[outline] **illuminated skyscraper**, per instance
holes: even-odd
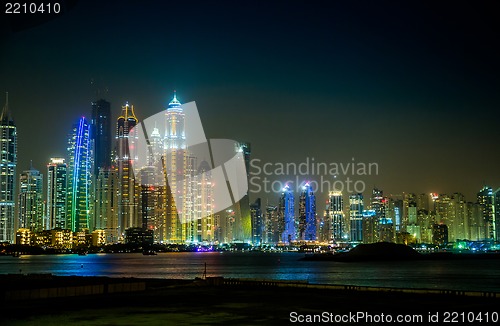
[[[434,200],[434,204],[436,216],[436,222],[440,224],[444,224],[448,225],[449,224],[449,220],[448,216],[449,212],[449,206],[451,199],[448,195],[444,194],[439,194]]]
[[[350,228],[350,240],[356,242],[363,242],[363,211],[364,209],[363,196],[360,192],[356,194],[349,195],[349,204],[350,210],[349,208]]]
[[[417,210],[424,210],[428,211],[430,210],[429,203],[430,197],[428,194],[422,193],[417,196],[416,197]]]
[[[303,187],[299,199],[299,217],[298,224],[299,228],[298,233],[298,240],[317,241],[316,232],[316,203],[315,196],[309,183],[306,183]]]
[[[20,186],[18,199],[19,215],[19,228],[23,228],[28,229],[33,232],[37,232],[46,229],[43,223],[43,175],[32,167],[20,174],[19,183]]]
[[[446,245],[448,242],[448,228],[446,224],[434,224],[433,227],[433,244],[443,246],[441,245]]]
[[[467,217],[466,203],[464,195],[459,193],[454,193],[451,198],[449,206],[448,221],[449,219],[448,234],[448,239],[453,242],[459,239],[470,239],[470,234],[469,221]]]
[[[210,243],[214,241],[213,200],[213,184],[211,170],[208,162],[202,161],[199,166],[194,179],[194,186],[193,193],[195,218],[197,229],[197,242],[206,242]]]
[[[284,188],[283,188],[278,207],[279,220],[280,240],[282,243],[289,244],[296,239],[295,219],[294,210],[294,197],[291,188],[286,184]]]
[[[280,239],[280,231],[279,224],[280,226],[279,220],[278,207],[276,206],[267,205],[265,215],[265,230],[264,235],[265,233],[264,243],[275,244],[279,243]]]
[[[90,226],[93,200],[92,196],[92,173],[93,167],[92,156],[92,144],[90,136],[90,125],[83,116],[74,126],[68,140],[68,151],[67,198],[66,202],[67,208],[67,216],[66,228],[73,230],[73,232],[88,230]]]
[[[407,225],[406,230],[412,238],[413,242],[421,242],[421,229],[417,222],[418,211],[417,210],[417,203],[413,201],[409,201],[407,207],[408,221]]]
[[[415,203],[415,208],[416,206],[416,195],[413,193],[404,193],[403,196],[403,205],[402,224],[401,229],[406,232],[406,228],[408,224],[408,218],[409,220],[408,212],[408,208]]]
[[[494,211],[494,215],[493,213],[494,221],[495,232],[494,237],[495,241],[500,241],[500,188],[495,191],[494,192],[494,207],[493,205]]]
[[[375,188],[372,191],[370,207],[375,212],[375,216],[369,218],[369,224],[371,224],[370,229],[374,231],[371,235],[369,242],[378,242],[381,238],[382,224],[386,222],[386,212],[383,194],[382,190]],[[365,234],[367,234],[366,231],[365,229]]]
[[[338,191],[330,191],[329,196],[327,210],[327,215],[330,222],[329,224],[331,229],[330,232],[330,236],[328,240],[341,241],[345,241],[344,235],[345,225],[345,220],[343,209],[343,200],[342,193]]]
[[[390,216],[393,222],[395,228],[395,232],[400,232],[402,229],[402,222],[403,204],[403,200],[399,199],[390,198],[389,203],[389,211],[391,215],[392,216]]]
[[[17,156],[17,131],[16,126],[10,114],[8,104],[8,93],[6,93],[6,101],[0,117],[0,206],[0,242],[6,241],[14,244],[15,236],[15,195]]]
[[[486,238],[490,239],[494,239],[496,235],[495,207],[494,202],[494,196],[492,188],[485,185],[477,194],[477,202],[481,205],[483,212],[484,224],[486,228]]]
[[[147,165],[140,170],[141,198],[141,208],[140,210],[142,223],[142,227],[153,231],[154,238],[155,242],[162,242],[166,241],[165,222],[165,186],[163,170],[163,140],[158,128],[155,126],[149,138],[149,147],[147,161]]]
[[[234,238],[236,242],[252,242],[252,224],[250,210],[250,200],[247,192],[233,207],[236,212],[233,234],[235,238]],[[249,168],[251,151],[251,147],[249,143],[245,142],[237,142],[235,147],[236,152],[242,153],[245,163],[247,174],[247,178],[249,178]]]
[[[66,207],[67,191],[67,167],[64,158],[51,158],[50,162],[47,166],[47,211],[49,224],[48,229],[53,229],[55,228],[66,229],[66,217],[67,211]]]
[[[377,218],[376,210],[368,209],[367,210],[363,210],[362,214],[363,218],[362,223],[362,238],[363,243],[367,244],[377,242],[375,236],[373,236],[377,233],[377,229],[375,227],[375,222]]]
[[[470,240],[477,241],[485,239],[485,230],[482,208],[481,204],[469,202],[466,204],[467,216],[469,228],[470,236]]]
[[[186,141],[184,129],[185,116],[181,104],[177,99],[175,92],[173,99],[169,103],[165,113],[166,119],[166,124],[163,149],[164,147],[165,172],[168,183],[167,190],[165,194],[166,210],[166,240],[170,242],[181,242],[185,240],[187,236],[183,230],[183,225],[189,222],[185,213],[184,201],[186,194],[187,186],[184,181],[187,171],[187,156]]]
[[[105,230],[106,243],[117,243],[120,237],[118,228],[119,224],[118,219],[118,195],[119,189],[117,172],[113,169],[100,168],[99,173],[96,179],[94,212],[92,230]]]
[[[138,195],[139,197],[138,185],[135,181],[131,163],[136,158],[131,156],[129,146],[134,149],[134,144],[137,139],[137,131],[130,132],[133,127],[137,125],[138,121],[134,112],[134,107],[127,103],[122,108],[122,113],[117,119],[116,142],[116,166],[118,174],[119,195],[118,200],[118,207],[119,229],[120,235],[123,236],[126,229],[139,226],[138,213]]]
[[[91,133],[92,139],[94,143],[94,167],[93,174],[96,178],[98,175],[99,169],[109,169],[111,166],[111,143],[112,139],[111,132],[111,116],[110,103],[102,99],[92,103],[92,119],[91,124],[92,128]]]
[[[258,245],[262,244],[262,233],[263,229],[261,203],[261,199],[257,198],[255,202],[250,205],[250,210],[252,221],[252,242],[254,245]]]

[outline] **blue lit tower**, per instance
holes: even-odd
[[[363,196],[360,192],[349,196],[349,203],[350,211],[349,209],[350,227],[350,240],[354,242],[363,242],[363,227],[362,229],[363,221],[363,211],[364,209]]]
[[[15,206],[15,191],[16,177],[17,155],[17,131],[16,126],[10,114],[8,106],[8,93],[6,93],[6,101],[0,116],[0,201],[0,242],[6,241],[12,243],[14,242]]]
[[[174,97],[169,103],[165,113],[166,121],[166,130],[164,138],[165,163],[165,171],[168,183],[166,194],[166,239],[170,242],[181,242],[186,240],[187,236],[182,230],[182,223],[186,224],[184,220],[186,217],[182,215],[185,213],[183,200],[186,196],[187,186],[181,181],[184,180],[187,172],[187,157],[185,131],[184,129],[185,117],[181,104],[177,99],[174,90]],[[177,199],[177,203],[174,199]]]
[[[90,124],[83,116],[73,127],[68,140],[68,151],[67,198],[66,202],[67,206],[67,220],[66,227],[74,231],[74,232],[88,230],[90,225],[91,211],[92,168],[93,170]]]
[[[292,191],[288,185],[284,185],[286,186],[283,188],[279,203],[278,211],[279,217],[279,227],[281,235],[281,242],[289,244],[296,239],[295,221],[294,214],[294,197]]]
[[[302,240],[311,241],[316,241],[316,203],[315,196],[313,192],[312,188],[308,182],[303,187],[299,199],[299,230],[298,239]]]

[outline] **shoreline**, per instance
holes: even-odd
[[[376,291],[359,287],[326,286],[296,282],[264,280],[242,280],[228,279],[224,283],[220,277],[190,280],[93,277],[32,276],[30,289],[36,292],[36,285],[46,285],[51,281],[56,285],[66,284],[68,288],[75,288],[77,284],[88,287],[106,284],[115,285],[114,289],[119,289],[120,284],[130,284],[129,291],[119,291],[86,295],[73,295],[69,297],[46,297],[28,300],[3,300],[2,304],[5,308],[4,320],[10,325],[50,325],[57,324],[88,325],[131,325],[141,324],[154,325],[177,324],[215,324],[226,323],[251,325],[260,324],[266,325],[289,324],[290,312],[309,313],[347,313],[359,311],[365,311],[373,313],[386,313],[402,312],[426,315],[431,312],[444,311],[473,311],[477,312],[496,311],[500,297],[473,297],[452,292],[432,293],[408,293],[390,289]],[[16,284],[15,277],[0,276],[0,283],[8,283],[10,288],[15,288]],[[131,286],[143,282],[144,288]],[[29,278],[18,277],[18,283]]]
[[[53,298],[104,294],[118,292],[137,292],[177,286],[218,287],[250,287],[310,289],[317,289],[333,291],[401,293],[425,295],[446,295],[468,297],[500,298],[500,291],[482,291],[446,289],[385,287],[381,286],[365,286],[349,284],[317,284],[302,280],[284,280],[249,278],[226,278],[221,276],[202,278],[184,279],[147,278],[125,277],[91,276],[60,276],[47,273],[45,274],[0,274],[0,300],[32,300],[42,298]],[[71,289],[77,287],[91,287],[86,290],[82,289],[68,293],[62,289]],[[59,288],[59,292],[51,290]]]

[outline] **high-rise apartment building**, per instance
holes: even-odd
[[[48,219],[49,224],[47,229],[53,229],[57,228],[62,229],[66,229],[67,211],[66,207],[67,193],[67,165],[64,158],[51,158],[49,163],[47,166],[47,199],[46,203]]]
[[[263,232],[262,214],[261,203],[261,199],[257,198],[254,203],[253,202],[250,206],[250,211],[252,222],[252,242],[254,245],[258,245],[262,244]]]
[[[113,169],[100,168],[98,176],[96,178],[94,212],[92,230],[104,230],[104,232],[106,243],[118,243],[120,236],[119,231],[118,200],[119,184],[117,171]]]
[[[363,242],[363,211],[364,209],[363,196],[360,192],[349,196],[349,209],[350,231],[350,240],[354,242]]]
[[[32,167],[20,174],[19,183],[18,205],[19,209],[18,216],[19,214],[19,228],[23,228],[28,229],[32,232],[38,232],[49,228],[44,225],[43,196],[43,175],[37,170]]]
[[[278,209],[279,219],[280,241],[285,244],[290,244],[291,242],[296,240],[295,213],[294,212],[294,196],[291,188],[286,184],[282,191],[282,193],[279,202]]]
[[[313,241],[317,241],[316,230],[316,199],[314,193],[310,184],[306,183],[302,188],[299,198],[298,231],[298,240]]]
[[[0,242],[7,242],[14,243],[15,239],[15,192],[17,180],[16,179],[17,153],[17,128],[9,112],[8,97],[8,93],[6,93],[6,101],[0,116]]]
[[[490,239],[494,239],[496,235],[495,206],[494,196],[492,188],[485,185],[477,194],[477,202],[481,205],[483,213],[484,222],[486,229],[486,238]]]
[[[330,236],[328,240],[341,241],[346,241],[345,232],[346,227],[346,223],[344,215],[343,198],[341,191],[331,191],[329,194],[327,208],[327,214],[329,221],[328,225],[330,225]]]

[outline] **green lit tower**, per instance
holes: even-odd
[[[88,230],[91,222],[92,184],[92,170],[93,166],[92,157],[92,149],[90,135],[90,124],[83,116],[73,127],[68,139],[68,168],[67,177],[68,181],[67,188],[67,220],[66,227],[75,232],[80,231]]]

